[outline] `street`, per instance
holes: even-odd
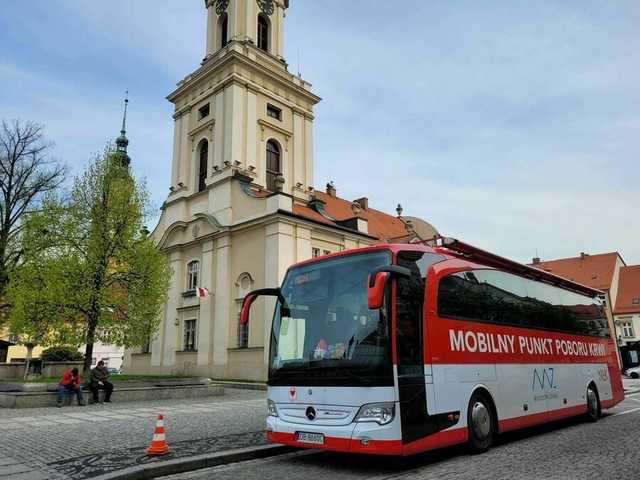
[[[577,418],[511,433],[500,437],[498,444],[485,454],[470,456],[462,446],[430,452],[407,459],[340,454],[327,452],[303,451],[271,458],[228,465],[162,478],[174,480],[180,479],[201,480],[213,478],[217,480],[258,479],[262,480],[290,478],[297,479],[331,480],[351,478],[358,479],[430,479],[443,478],[459,480],[506,479],[635,479],[640,478],[640,450],[637,445],[640,438],[640,392],[628,396],[624,402],[609,411],[594,425]]]
[[[25,409],[21,410],[0,409],[0,480],[84,479],[143,463],[173,459],[197,454],[250,446],[264,443],[265,392],[245,390],[227,389],[224,396],[189,400],[165,400],[135,403],[117,403],[98,405],[79,407]],[[153,435],[157,414],[165,414],[165,425],[171,454],[165,457],[145,457],[144,452]]]

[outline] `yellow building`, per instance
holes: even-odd
[[[313,126],[315,105],[321,100],[305,80],[289,72],[283,55],[285,10],[290,6],[288,0],[209,0],[205,2],[208,18],[206,57],[199,68],[182,80],[168,98],[174,105],[174,142],[170,190],[153,237],[168,257],[173,273],[168,302],[165,306],[161,326],[149,349],[126,352],[123,369],[128,373],[164,373],[202,375],[218,378],[265,379],[273,301],[261,299],[254,308],[250,326],[239,325],[238,315],[244,295],[254,289],[279,285],[289,265],[319,255],[396,239],[408,239],[420,233],[424,239],[436,233],[431,226],[417,219],[392,216],[370,208],[366,197],[351,201],[339,198],[332,183],[320,192],[314,189]],[[196,296],[196,287],[206,287],[211,296],[201,299]]]
[[[9,362],[20,362],[25,360],[28,352],[26,347],[22,345],[17,345],[12,337],[6,329],[4,332],[0,333],[0,363]],[[35,346],[32,351],[32,358],[37,358],[41,355],[43,348],[39,346]]]

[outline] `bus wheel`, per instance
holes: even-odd
[[[587,419],[591,422],[596,422],[600,416],[601,410],[600,403],[597,391],[591,383],[587,389]]]
[[[481,453],[489,449],[493,441],[496,428],[490,402],[486,399],[485,395],[478,393],[474,393],[469,403],[467,416],[469,443],[470,448],[473,453]]]

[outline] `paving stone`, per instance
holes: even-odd
[[[5,456],[36,469],[50,480],[79,480],[94,477],[97,471],[106,472],[134,465],[141,461],[147,461],[143,451],[149,444],[155,427],[157,414],[165,414],[167,437],[175,456],[188,455],[193,452],[239,447],[264,442],[264,409],[265,399],[265,392],[255,391],[232,390],[222,397],[212,397],[210,402],[182,400],[160,400],[139,403],[135,408],[122,408],[118,405],[79,407],[30,409],[28,418],[33,418],[36,422],[50,421],[56,424],[40,428],[32,428],[28,422],[15,422],[15,412],[0,408],[0,437],[0,456]],[[6,429],[6,424],[16,426]]]
[[[33,422],[29,422],[28,425],[30,427],[37,427],[52,426],[56,424],[56,422],[50,421],[35,421]]]
[[[20,473],[34,471],[31,467],[21,463],[15,463],[7,465],[0,466],[0,479],[4,476],[11,476]]]

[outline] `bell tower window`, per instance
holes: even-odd
[[[208,143],[205,139],[200,145],[199,156],[198,184],[198,192],[203,192],[206,188],[206,182],[208,166]]]
[[[219,18],[220,45],[220,48],[224,48],[228,42],[228,15],[225,11]]]
[[[274,192],[276,191],[276,177],[281,174],[281,149],[277,142],[273,140],[269,140],[267,143],[266,152],[266,181],[268,190]]]
[[[257,33],[258,47],[263,50],[267,52],[269,51],[269,21],[267,17],[261,12],[258,17],[258,29]]]

